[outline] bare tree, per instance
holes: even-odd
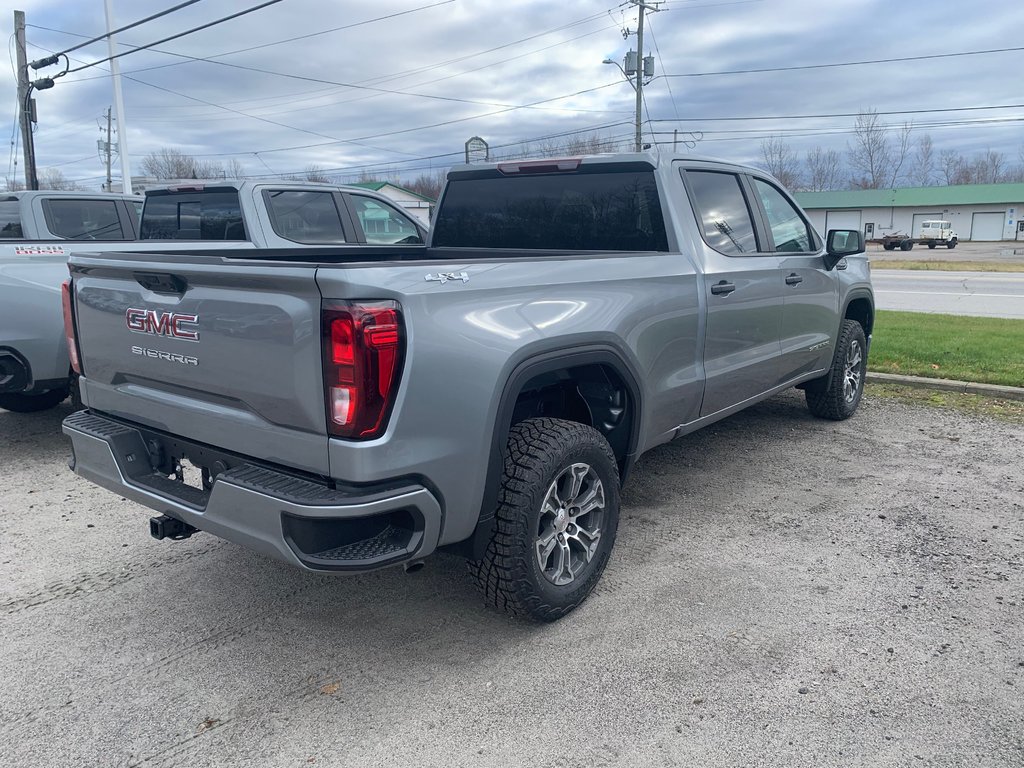
[[[858,114],[855,124],[853,145],[848,147],[849,162],[854,174],[851,180],[855,187],[867,189],[877,189],[896,186],[911,146],[912,123],[905,123],[897,134],[895,143],[890,141],[888,126],[880,122],[877,112],[870,110]]]
[[[800,187],[800,168],[797,156],[789,145],[781,137],[769,136],[761,141],[761,151],[763,162],[762,167],[775,177],[787,188],[794,189]]]
[[[166,147],[150,153],[141,161],[141,168],[145,174],[160,179],[195,179],[220,178],[224,176],[224,168],[219,162],[199,160],[176,149]]]
[[[242,163],[236,158],[231,158],[224,168],[224,174],[225,178],[234,179],[241,179],[246,177],[245,169]]]
[[[1006,160],[1004,155],[1000,152],[989,149],[979,157],[975,158],[971,164],[972,178],[971,183],[982,184],[998,183],[1004,180],[1006,175]]]
[[[841,168],[841,159],[839,153],[833,149],[825,150],[817,146],[806,153],[806,162],[807,170],[805,187],[809,191],[825,191],[837,189],[842,185]]]
[[[304,181],[319,183],[334,183],[334,179],[325,172],[321,165],[312,164],[307,166],[303,174]]]
[[[935,174],[935,158],[933,142],[929,134],[924,134],[918,138],[915,152],[913,169],[910,175],[911,182],[916,186],[923,187],[933,185]]]
[[[86,188],[73,181],[66,178],[61,170],[56,168],[44,168],[38,173],[39,188],[51,190],[64,190],[68,191],[85,189]]]
[[[939,162],[940,174],[945,185],[951,185],[967,183],[966,179],[967,173],[967,164],[958,151],[950,149],[940,151]]]
[[[438,199],[446,179],[447,174],[447,170],[443,169],[427,173],[422,173],[412,181],[405,185],[407,189],[434,200]]]

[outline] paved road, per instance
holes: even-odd
[[[1008,241],[1004,242],[961,242],[956,249],[915,247],[910,251],[885,251],[880,244],[868,244],[868,252],[873,263],[879,263],[888,260],[909,261],[996,261],[1006,263],[1015,263],[1024,265],[1024,241]]]
[[[66,469],[67,446],[58,426],[69,407],[31,416],[0,412],[0,767],[82,768],[95,766],[287,768],[468,767],[593,768],[655,766],[808,766],[1019,767],[1024,765],[1024,429],[997,421],[867,398],[856,417],[840,423],[811,419],[798,392],[790,392],[644,456],[625,494],[617,547],[597,593],[568,619],[548,627],[525,624],[484,609],[457,559],[437,556],[415,576],[392,570],[351,578],[305,574],[203,533],[179,544],[151,540],[145,522],[151,513],[75,477]]]
[[[875,288],[877,306],[882,309],[1024,319],[1024,273],[899,271],[872,268],[872,280]]]

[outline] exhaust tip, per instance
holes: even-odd
[[[410,574],[415,573],[421,570],[424,566],[424,560],[414,560],[406,563],[404,567],[405,573]]]

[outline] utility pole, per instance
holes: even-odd
[[[34,139],[32,131],[34,100],[30,99],[31,88],[28,76],[25,31],[25,12],[14,10],[14,18],[16,47],[17,87],[20,125],[21,127],[26,188],[30,190],[38,190],[38,180],[34,148]]]
[[[647,7],[642,0],[632,0],[638,6],[639,14],[637,33],[637,61],[635,89],[636,93],[635,132],[635,151],[640,153],[643,149],[642,138],[642,121],[644,61],[643,52],[644,19]]]
[[[106,182],[105,191],[112,192],[112,179],[111,175],[112,153],[112,108],[108,106],[106,117],[106,140],[103,148],[105,156],[106,176]]]

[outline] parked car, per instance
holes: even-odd
[[[449,173],[426,248],[349,246],[329,249],[73,255],[67,294],[68,323],[81,364],[83,409],[65,419],[75,473],[154,510],[150,534],[178,540],[203,530],[312,571],[356,572],[399,563],[412,570],[438,548],[463,554],[488,603],[541,621],[559,618],[583,602],[601,576],[617,535],[620,487],[642,453],[793,386],[804,389],[811,413],[831,420],[851,417],[860,403],[874,318],[873,292],[860,232],[831,231],[823,242],[789,194],[761,170],[706,159],[634,154],[462,166]],[[153,275],[161,290],[140,286],[138,274]]]
[[[0,239],[0,409],[34,411],[54,407],[76,390],[76,377],[72,375],[61,310],[60,285],[67,277],[67,257],[80,251],[167,251],[195,249],[197,240],[206,249],[276,248],[351,243],[373,245],[424,242],[425,229],[383,196],[362,189],[314,184],[280,184],[219,180],[211,182],[189,181],[147,191],[144,206],[142,198],[94,193],[39,192],[17,193],[0,200],[0,231],[11,239]]]

